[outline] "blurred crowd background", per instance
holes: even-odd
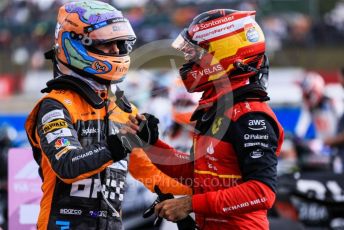
[[[134,47],[134,51],[159,40],[176,38],[180,31],[199,13],[216,8],[230,8],[240,10],[256,10],[258,22],[266,35],[267,49],[271,68],[269,92],[272,99],[271,104],[287,133],[279,168],[280,172],[292,172],[311,169],[313,173],[338,167],[335,157],[338,150],[326,144],[335,135],[340,124],[339,119],[343,112],[344,93],[341,84],[341,70],[344,66],[343,58],[344,50],[344,0],[174,0],[103,0],[122,10],[131,23],[137,36],[137,41]],[[28,147],[23,125],[28,113],[41,95],[40,91],[48,80],[52,79],[52,63],[44,59],[44,53],[52,47],[56,22],[57,10],[66,0],[0,0],[0,154],[1,158],[0,195],[6,188],[7,151],[9,147]],[[152,113],[160,117],[163,137],[179,146],[180,142],[174,140],[178,129],[176,123],[180,122],[178,115],[178,99],[186,97],[184,92],[179,92],[179,86],[175,81],[178,74],[169,54],[154,59],[152,53],[148,48],[140,53],[149,65],[140,64],[139,68],[129,73],[126,80],[120,86],[125,89],[129,98],[144,112]],[[318,110],[309,107],[305,97],[309,98],[307,84],[302,81],[309,75],[316,76],[314,85],[322,85],[313,89],[309,93],[318,96],[320,104],[316,106],[327,120],[334,121],[331,125],[323,125],[324,130],[333,129],[325,138],[322,134],[323,130],[319,130],[316,118]],[[0,227],[4,221],[1,214],[7,207],[6,203],[0,201]],[[309,215],[321,220],[316,209],[312,206]],[[134,194],[142,194],[145,190],[141,188],[128,190]],[[190,140],[178,147],[186,151],[191,144]],[[329,98],[331,102],[325,108],[321,103]],[[195,97],[190,97],[190,105],[196,106]],[[127,203],[129,208],[138,204],[133,200],[133,204]],[[154,47],[153,52],[158,52],[161,47]],[[175,57],[177,64],[181,63],[180,57]],[[187,134],[182,140],[189,139]],[[332,216],[329,211],[326,217]],[[344,225],[344,218],[340,222]]]

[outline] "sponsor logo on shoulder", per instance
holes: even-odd
[[[77,149],[77,147],[73,146],[68,146],[64,148],[56,154],[55,155],[56,160],[58,160],[65,154],[70,150],[75,149]]]
[[[252,110],[249,103],[247,102],[245,102],[245,108],[250,111],[251,110]]]
[[[70,141],[68,139],[64,138],[62,138],[58,139],[55,143],[55,148],[58,149],[63,147],[70,146]]]
[[[45,114],[42,118],[42,124],[44,124],[53,120],[61,118],[64,118],[64,114],[62,109],[58,110],[53,110]]]
[[[261,149],[257,149],[257,150],[251,152],[250,154],[251,158],[256,159],[262,157],[264,154]]]
[[[215,150],[214,152],[214,149],[212,141],[209,146],[207,148],[207,153],[210,154],[214,154]]]
[[[67,128],[68,126],[67,122],[65,120],[59,119],[57,120],[46,123],[43,127],[44,134],[45,134],[54,130],[63,128]]]
[[[235,108],[233,112],[234,113],[233,118],[236,118],[237,115],[241,113],[241,110],[236,108]]]
[[[263,135],[257,134],[244,134],[244,139],[247,140],[267,140],[269,139],[269,135],[267,134]]]
[[[71,130],[67,128],[64,128],[57,130],[53,132],[46,134],[46,138],[48,143],[49,144],[56,139],[60,137],[72,136]]]
[[[99,133],[99,129],[97,129],[93,127],[91,128],[83,129],[81,132],[81,136],[87,136],[91,134],[91,135],[94,134]]]
[[[249,120],[248,125],[248,127],[249,129],[259,131],[257,130],[262,130],[266,129],[266,127],[265,120]]]

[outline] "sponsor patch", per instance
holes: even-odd
[[[201,23],[200,28],[202,30],[200,30],[194,33],[193,38],[194,41],[200,42],[220,37],[221,36],[227,34],[232,33],[239,30],[243,30],[244,28],[244,24],[248,21],[252,20],[251,16],[246,16],[248,17],[241,18],[237,20],[232,21],[232,18],[228,18],[227,22],[223,23],[221,21],[217,21],[219,22],[216,26],[213,22],[213,25],[209,24],[209,26],[206,26],[207,24],[202,25]]]
[[[72,158],[72,162],[74,162],[87,157],[92,156],[92,155],[101,151],[105,149],[105,147],[100,147],[96,149],[95,149],[79,155]]]
[[[58,139],[55,143],[55,148],[58,149],[63,147],[70,146],[70,141],[68,139],[64,138],[62,138]]]
[[[267,198],[266,197],[263,197],[253,200],[245,202],[235,205],[228,207],[224,207],[223,210],[225,212],[237,210],[245,207],[257,205],[263,203],[267,201]]]
[[[56,160],[58,160],[65,154],[70,150],[74,149],[78,149],[74,146],[68,146],[64,148],[56,154],[55,155]]]
[[[249,129],[257,131],[258,130],[262,130],[266,129],[266,127],[265,120],[249,120],[248,125],[248,127]]]
[[[209,154],[213,154],[215,152],[214,149],[212,141],[209,146],[207,148],[207,153]]]
[[[268,144],[267,143],[259,142],[251,142],[249,143],[245,143],[244,146],[246,149],[248,147],[259,146],[263,147],[268,148]]]
[[[202,30],[206,29],[210,27],[212,27],[228,22],[232,21],[235,18],[232,16],[225,16],[227,17],[222,17],[218,19],[212,20],[213,21],[203,23],[199,25],[200,27],[197,31],[200,29]]]
[[[253,43],[259,41],[259,34],[255,28],[254,27],[249,29],[248,30],[246,34],[247,40]]]
[[[58,229],[70,229],[70,221],[58,220],[57,219],[55,223],[58,227],[59,225]]]
[[[46,137],[48,144],[49,144],[56,139],[60,137],[72,136],[71,130],[67,128],[63,128],[58,130],[57,130],[50,133],[47,133],[45,137]]]
[[[60,214],[69,215],[82,215],[82,210],[76,209],[60,209]]]
[[[64,118],[64,114],[62,109],[60,110],[53,110],[49,112],[42,117],[42,124],[44,124],[53,120],[61,118]]]
[[[244,137],[245,140],[267,140],[269,139],[269,135],[267,134],[263,135],[257,134],[245,134]]]
[[[127,25],[124,23],[116,23],[118,24],[114,24],[112,27],[113,31],[116,32],[123,31],[127,31]]]
[[[181,159],[190,160],[190,156],[185,154],[176,153],[175,156]]]
[[[109,70],[108,66],[104,63],[100,61],[96,61],[92,63],[92,69],[96,70],[97,72],[102,73],[107,72]]]
[[[46,123],[43,127],[43,130],[44,134],[45,134],[54,130],[63,128],[67,128],[68,126],[67,122],[65,120],[60,119]]]
[[[89,211],[89,215],[92,217],[107,217],[107,211]]]
[[[208,168],[211,170],[218,171],[217,167],[211,163],[208,162]]]
[[[218,64],[214,65],[208,68],[203,69],[199,71],[195,71],[191,72],[192,77],[196,79],[197,77],[201,77],[206,75],[210,75],[221,72],[221,71],[225,71],[224,70],[221,64]]]
[[[213,161],[215,162],[219,160],[218,159],[212,156],[208,155],[205,156],[208,160]]]
[[[86,136],[94,134],[99,133],[99,129],[97,129],[93,127],[91,128],[83,129],[81,132],[81,136]]]
[[[256,159],[261,157],[265,154],[264,153],[261,149],[257,149],[257,150],[251,152],[250,154],[251,158]]]
[[[119,129],[121,128],[121,124],[119,124],[115,122],[109,122],[109,135],[115,135],[119,133]]]

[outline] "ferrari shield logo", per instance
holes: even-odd
[[[217,117],[212,125],[211,130],[213,135],[215,135],[220,129],[221,123],[222,125],[223,117],[218,117],[218,119]]]

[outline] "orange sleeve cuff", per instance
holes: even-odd
[[[160,189],[163,193],[171,193],[175,195],[191,195],[193,190],[189,187],[180,183],[162,172],[154,165],[142,149],[136,148],[130,153],[129,166],[129,171],[133,177],[143,183],[145,187],[149,189],[150,191],[154,192],[154,185],[158,185]]]

